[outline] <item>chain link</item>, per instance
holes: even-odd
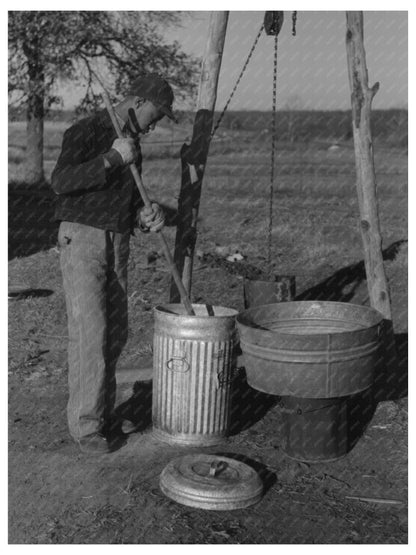
[[[297,11],[293,11],[292,14],[292,36],[296,36],[296,31],[297,15]]]
[[[226,111],[243,76],[260,37],[263,31],[264,27],[264,23],[262,23],[261,27],[256,37],[241,71],[239,76],[229,97],[225,105],[223,110],[218,119],[211,134],[211,140],[221,123]]]
[[[274,185],[275,152],[275,146],[277,138],[276,129],[276,115],[277,93],[277,65],[278,43],[278,36],[275,34],[274,49],[273,81],[272,106],[272,132],[271,155],[270,189],[269,208],[269,218],[268,241],[268,254],[267,258],[269,271],[271,271],[271,258],[272,242],[273,220],[273,207]]]

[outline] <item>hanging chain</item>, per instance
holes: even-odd
[[[271,156],[270,188],[269,209],[269,218],[268,241],[268,254],[267,258],[269,271],[271,271],[271,258],[272,242],[273,220],[273,207],[274,185],[275,152],[275,146],[277,138],[276,133],[276,115],[277,93],[277,65],[278,43],[278,36],[275,34],[274,49],[273,83],[272,118],[272,133]]]
[[[297,15],[297,11],[293,11],[292,14],[292,36],[296,36],[296,31]]]
[[[256,37],[241,71],[239,76],[229,97],[222,112],[219,117],[217,121],[211,134],[211,140],[220,125],[222,120],[229,105],[248,65],[249,62],[264,28],[264,23],[263,23]]]
[[[267,256],[269,271],[271,271],[272,231],[273,233],[273,208],[274,186],[275,152],[275,147],[277,139],[276,126],[277,85],[277,66],[278,44],[278,36],[283,20],[283,12],[272,12],[277,27],[269,29],[268,34],[274,34],[275,39],[274,44],[274,55],[272,105],[272,133],[271,156],[270,188],[269,209],[268,246],[268,256]],[[263,22],[251,48],[249,53],[238,78],[224,107],[214,127],[210,136],[211,140],[219,127],[237,88],[243,76],[265,26],[265,22]],[[296,36],[297,11],[292,11],[292,35]],[[268,22],[269,28],[270,22]]]

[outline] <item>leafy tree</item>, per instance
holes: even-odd
[[[142,72],[155,72],[165,76],[181,96],[191,93],[195,88],[196,60],[185,54],[177,42],[166,44],[161,31],[172,25],[180,24],[181,12],[151,12],[127,11],[123,12],[95,11],[10,11],[9,16],[9,94],[15,104],[25,104],[27,117],[27,141],[25,170],[27,182],[33,184],[43,180],[43,134],[44,118],[50,108],[62,100],[53,93],[56,83],[86,82],[85,93],[77,108],[80,112],[97,108],[101,100],[100,95],[94,92],[93,70],[97,72],[105,81],[113,95],[124,94],[130,80]]]

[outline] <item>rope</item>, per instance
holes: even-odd
[[[258,33],[251,48],[247,58],[240,73],[240,74],[228,99],[223,110],[218,119],[211,134],[211,140],[220,125],[222,120],[229,105],[240,82],[243,75],[244,74],[249,62],[264,28],[264,24],[263,22]]]
[[[270,188],[269,209],[269,218],[268,241],[268,254],[267,259],[269,270],[271,272],[271,259],[272,241],[273,219],[273,207],[274,185],[275,150],[275,146],[277,138],[276,129],[276,115],[277,93],[277,65],[278,43],[278,36],[275,34],[274,49],[273,83],[272,104],[272,133],[271,156]]]

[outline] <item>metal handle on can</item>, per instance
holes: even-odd
[[[303,410],[303,409],[299,407],[295,408],[286,408],[284,402],[280,402],[279,404],[281,412],[283,413],[290,414],[295,414],[299,415],[312,413],[321,410],[329,408],[330,408],[334,405],[331,404],[316,408],[308,410]]]
[[[190,363],[183,357],[173,357],[167,361],[166,365],[167,369],[174,372],[185,373],[189,371],[190,367]]]
[[[236,379],[239,372],[243,370],[243,367],[237,368],[239,367],[235,367],[231,369],[231,370],[227,372],[227,370],[223,370],[217,373],[216,378],[216,388],[219,389],[222,387],[232,384],[232,382]]]

